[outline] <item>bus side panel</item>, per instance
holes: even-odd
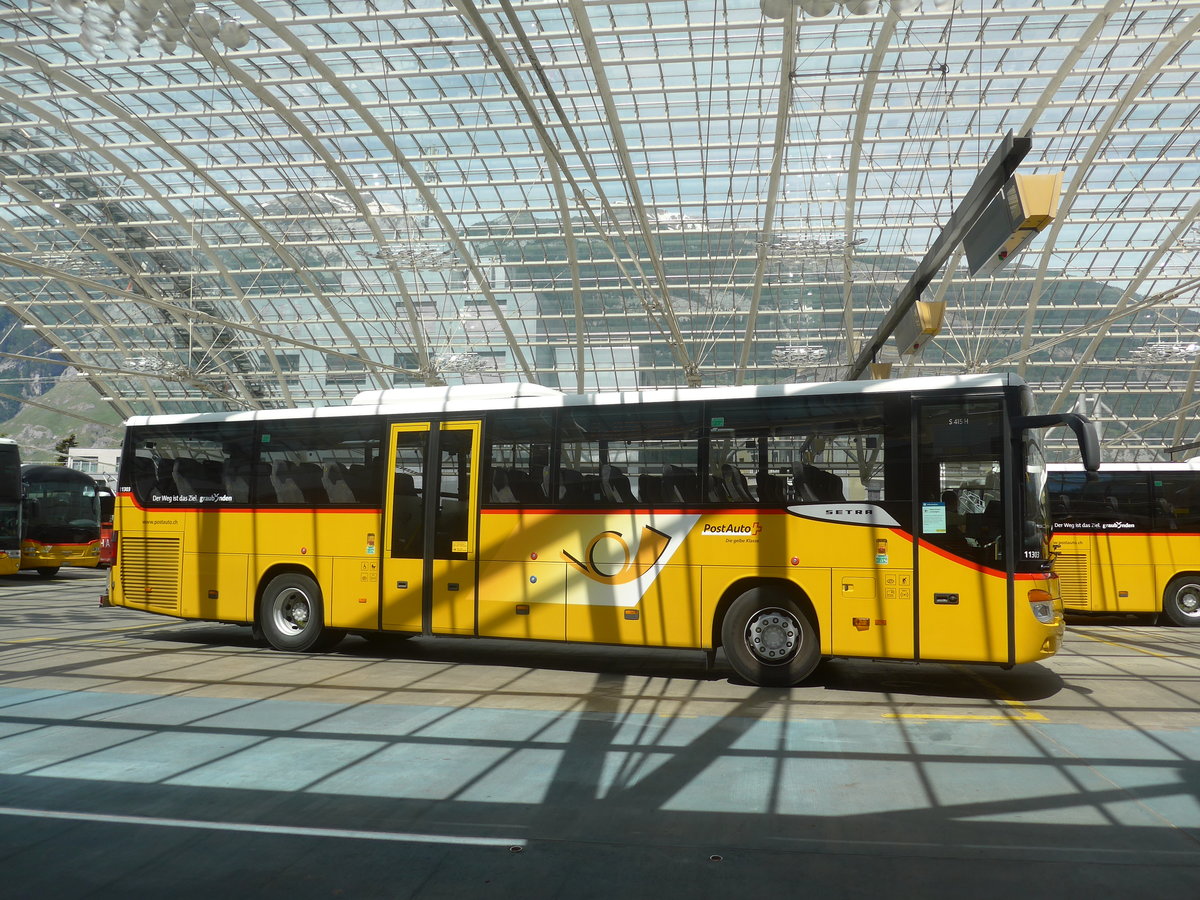
[[[1056,534],[1053,541],[1055,555],[1054,570],[1059,576],[1061,592],[1065,608],[1104,613],[1158,613],[1161,609],[1163,589],[1179,571],[1195,570],[1200,564],[1200,536],[1169,534],[1088,532]]]
[[[911,659],[914,653],[913,570],[889,567],[835,569],[832,573],[832,651],[840,656]]]
[[[611,588],[574,569],[569,569],[566,576],[566,625],[568,641],[618,644],[632,646],[655,646],[696,648],[708,645],[707,635],[702,632],[700,624],[701,567],[693,565],[671,563],[663,567],[644,588],[639,595],[614,593]]]
[[[480,562],[478,596],[478,633],[482,636],[552,640],[564,640],[566,636],[565,606],[565,583],[566,563],[559,561],[525,560],[485,560]]]
[[[181,583],[184,587],[180,599],[181,615],[188,618],[234,622],[250,622],[252,615],[253,590],[248,590],[247,579],[249,556],[244,553],[184,553]]]
[[[380,564],[377,558],[335,558],[332,563],[332,589],[324,591],[326,606],[326,622],[330,627],[365,630],[374,630],[378,629]]]
[[[274,566],[285,565],[307,569],[318,581],[324,599],[326,621],[331,627],[374,629],[378,627],[379,589],[378,575],[380,516],[377,510],[297,509],[258,510],[250,516],[253,524],[243,539],[241,531],[234,540],[244,540],[255,561],[246,593],[248,616],[253,616],[253,601],[259,586]],[[235,552],[242,548],[231,542],[229,533],[219,536],[224,547]],[[230,513],[224,513],[221,520],[230,519]]]

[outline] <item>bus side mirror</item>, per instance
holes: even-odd
[[[1074,413],[1060,413],[1047,415],[1018,417],[1013,421],[1016,427],[1023,430],[1046,428],[1064,425],[1072,429],[1076,437],[1084,467],[1088,473],[1094,473],[1099,469],[1100,463],[1099,443],[1095,427],[1088,417]],[[1089,481],[1095,475],[1089,474]]]

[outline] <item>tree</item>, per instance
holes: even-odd
[[[77,445],[77,436],[73,433],[61,440],[55,445],[54,450],[57,455],[56,460],[56,464],[64,466],[68,463],[69,450]]]

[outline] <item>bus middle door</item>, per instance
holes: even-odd
[[[430,423],[401,423],[391,426],[387,496],[390,502],[385,513],[381,622],[383,630],[431,634],[475,634],[477,521],[478,501],[476,478],[480,428],[478,422],[448,422],[435,429]]]

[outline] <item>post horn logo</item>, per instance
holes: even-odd
[[[659,561],[671,540],[670,536],[649,526],[644,526],[636,552],[632,553],[622,534],[616,531],[603,531],[592,538],[584,553],[586,562],[580,561],[565,550],[561,551],[562,558],[587,577],[599,583],[609,585],[622,585],[635,580],[645,574]],[[595,557],[598,544],[612,541],[622,549],[624,560],[616,571],[610,571],[614,564],[606,561],[598,563]]]

